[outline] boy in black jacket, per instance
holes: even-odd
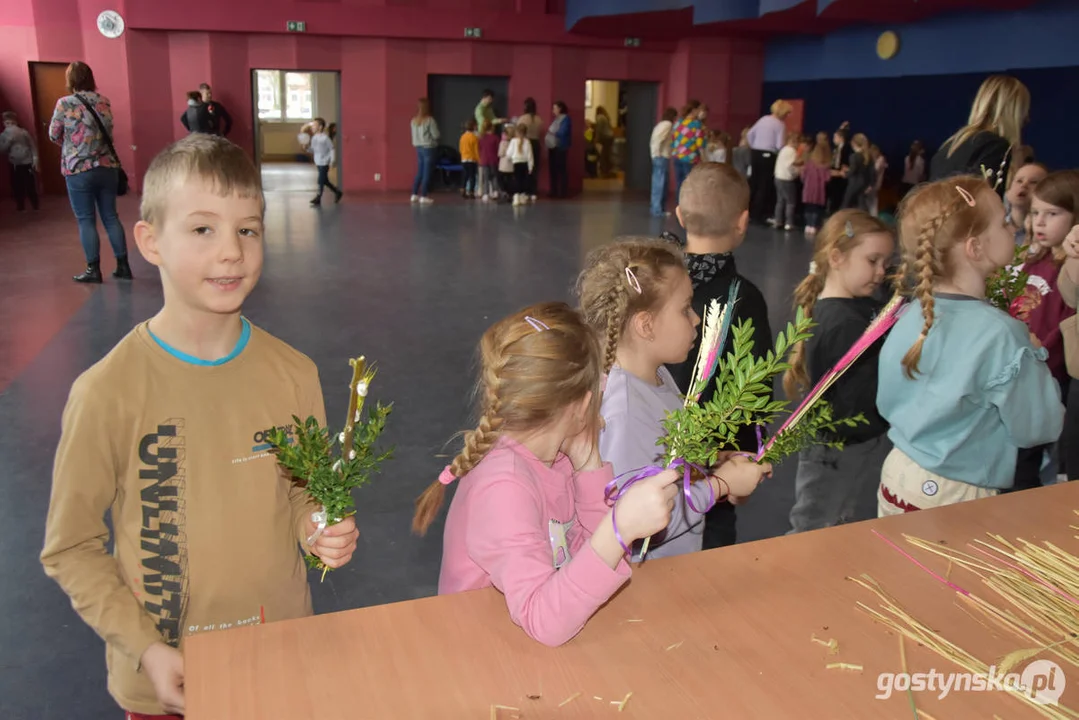
[[[760,290],[746,278],[738,274],[732,252],[743,243],[749,220],[749,187],[747,182],[730,164],[704,163],[693,169],[681,186],[676,214],[686,233],[685,251],[687,268],[694,288],[693,309],[702,318],[706,306],[713,298],[728,303],[732,281],[738,280],[740,285],[733,311],[732,327],[746,318],[753,323],[753,353],[763,357],[773,346],[766,302]],[[707,513],[703,535],[703,549],[733,545],[736,541],[736,517],[734,505],[720,502]],[[700,334],[686,362],[668,367],[680,389],[686,393],[699,348]],[[757,447],[757,437],[753,428],[744,428],[738,438],[739,449],[752,453]],[[715,385],[710,385],[701,396],[701,402],[712,400]]]

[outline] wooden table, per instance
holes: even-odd
[[[901,543],[902,532],[959,548],[988,531],[1032,541],[1048,540],[1077,555],[1079,543],[1069,525],[1079,525],[1079,482],[648,563],[635,570],[631,582],[594,616],[577,638],[555,650],[533,641],[509,620],[502,595],[492,589],[400,603],[191,637],[186,649],[187,720],[325,720],[333,718],[490,718],[493,703],[518,708],[520,712],[500,710],[497,717],[546,718],[913,718],[905,693],[895,692],[888,700],[876,699],[879,672],[901,672],[898,637],[855,607],[858,600],[877,608],[877,597],[844,578],[869,573],[898,599],[907,611],[989,664],[1024,645],[1019,639],[980,623],[955,603],[955,594],[870,532],[872,528]],[[917,706],[939,720],[1040,717],[1034,710],[1004,693],[952,693],[942,700],[927,692],[916,694]],[[960,672],[960,668],[907,640],[908,672]],[[1071,683],[1060,702],[1079,708],[1079,669],[1062,666]],[[904,544],[905,548],[929,567],[943,573],[946,561]],[[978,593],[975,575],[956,569],[950,579]],[[810,640],[812,635],[839,641],[838,656]],[[864,671],[827,670],[824,665],[837,661],[864,665]],[[622,714],[614,704],[633,692]]]

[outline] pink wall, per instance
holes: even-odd
[[[116,144],[136,186],[156,151],[185,133],[178,119],[185,106],[185,93],[205,80],[214,87],[215,97],[227,105],[235,121],[231,139],[254,151],[251,70],[257,68],[341,71],[341,151],[345,186],[350,190],[403,190],[410,186],[416,162],[407,127],[417,99],[427,93],[427,74],[510,74],[508,108],[515,113],[528,95],[535,98],[545,118],[556,99],[569,104],[576,131],[570,164],[572,186],[579,187],[583,164],[583,100],[585,79],[654,81],[660,83],[660,105],[680,105],[692,96],[711,106],[710,124],[733,132],[755,119],[760,107],[764,46],[756,42],[721,39],[696,39],[627,50],[616,41],[565,34],[562,15],[546,15],[547,0],[285,0],[260,6],[258,14],[221,0],[127,0],[118,4],[129,28],[119,40],[104,39],[93,23],[100,10],[118,5],[108,0],[5,0],[0,15],[0,97],[28,118],[32,113],[27,62],[86,60],[94,70],[101,91],[111,99],[116,120]],[[285,19],[306,20],[308,34],[283,34]],[[461,36],[464,25],[483,27],[483,41],[465,41]]]

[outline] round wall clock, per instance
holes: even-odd
[[[886,31],[881,34],[877,40],[876,51],[880,58],[886,60],[892,59],[899,51],[900,44],[898,35],[892,31]]]
[[[101,34],[107,38],[113,39],[121,36],[125,28],[124,20],[118,12],[111,10],[105,10],[100,13],[97,19],[97,26]]]

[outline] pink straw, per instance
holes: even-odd
[[[1053,592],[1075,604],[1079,605],[1079,600],[1073,597],[1069,594],[1061,590],[1034,574],[1021,567],[999,558],[991,554],[982,548],[972,544],[968,544],[968,546],[992,559],[993,560],[1022,573]]]
[[[949,581],[927,567],[884,535],[873,529],[871,532],[913,563],[918,567],[945,585],[966,596],[970,597],[971,593],[959,586]]]

